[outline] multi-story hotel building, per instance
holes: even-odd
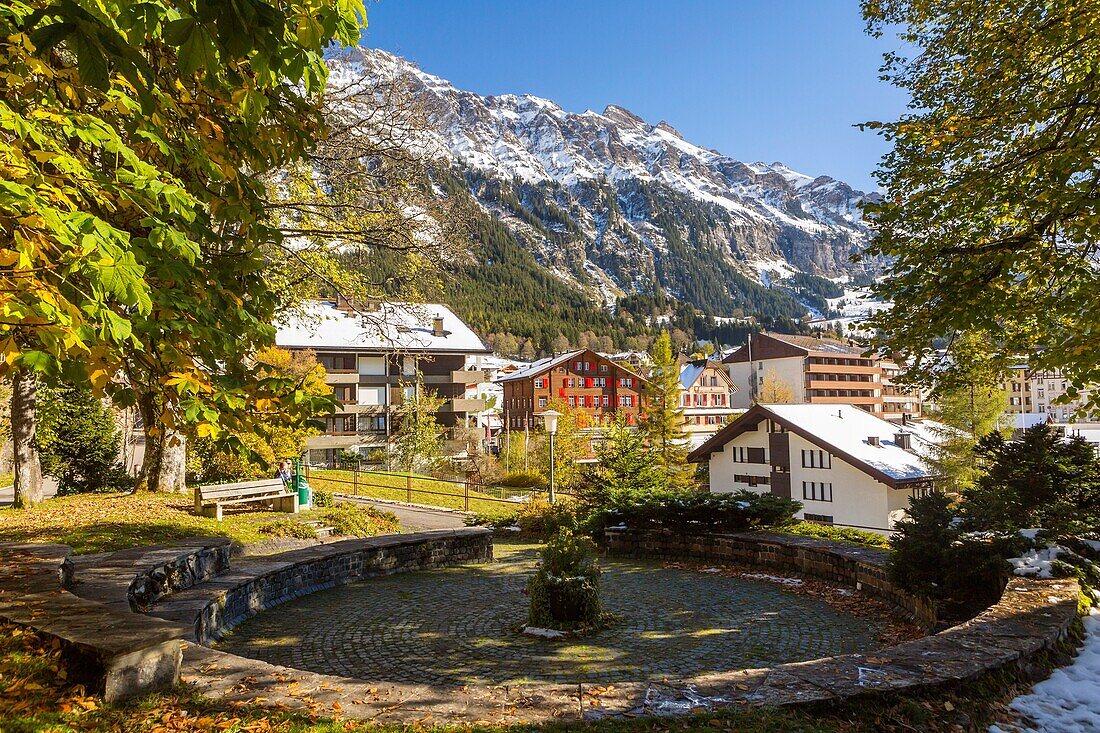
[[[616,414],[623,414],[628,424],[636,424],[641,411],[641,397],[646,380],[624,366],[589,349],[582,349],[540,360],[496,379],[504,387],[502,408],[505,430],[519,430],[537,425],[536,416],[547,409],[553,400],[558,399],[586,416],[590,427],[596,427],[611,420]]]
[[[405,400],[414,397],[418,381],[445,400],[436,418],[445,427],[465,426],[485,405],[476,395],[477,385],[489,379],[480,361],[492,353],[479,337],[445,306],[437,304],[416,304],[389,302],[354,304],[343,300],[310,302],[303,314],[277,329],[276,344],[290,350],[311,350],[328,372],[327,383],[333,386],[340,407],[335,414],[326,418],[323,434],[308,439],[309,462],[333,464],[342,450],[360,451],[385,446],[395,428],[396,412]]]
[[[790,390],[790,402],[794,404],[849,404],[886,419],[901,419],[904,414],[914,418],[920,413],[920,400],[916,394],[907,394],[889,379],[899,371],[896,365],[864,354],[865,349],[851,342],[797,335],[770,333],[753,333],[746,344],[732,352],[723,361],[730,377],[738,387],[735,402],[736,407],[747,408],[756,402],[766,402],[767,395],[761,396],[761,387],[769,380]]]
[[[681,388],[680,403],[684,418],[683,430],[688,436],[690,445],[695,448],[720,430],[732,416],[744,411],[733,406],[734,397],[738,389],[720,363],[716,361],[700,361],[684,364],[680,373]]]

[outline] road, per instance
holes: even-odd
[[[4,487],[0,487],[0,508],[8,507],[12,505],[14,498],[14,487],[10,485]],[[43,477],[43,490],[44,494],[43,498],[51,498],[56,495],[57,487],[56,480],[49,477]]]
[[[460,528],[465,526],[464,515],[457,512],[408,506],[394,503],[374,501],[362,498],[342,497],[340,500],[373,506],[380,510],[391,512],[397,516],[403,529],[413,531]]]

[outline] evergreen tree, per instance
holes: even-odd
[[[586,504],[595,509],[607,510],[667,494],[670,489],[670,477],[668,471],[654,461],[651,453],[647,448],[644,434],[628,426],[622,416],[617,416],[608,429],[605,440],[597,449],[597,463],[586,470],[578,492],[579,498]]]
[[[1079,436],[1065,437],[1051,426],[1044,423],[1027,429],[1019,440],[1008,440],[996,431],[980,440],[975,450],[986,470],[965,496],[961,506],[965,516],[974,529],[1014,532],[1019,529],[1040,527],[1059,535],[1071,534],[1094,529],[1100,524],[1100,465],[1093,447]]]
[[[686,435],[683,430],[684,418],[680,403],[681,384],[680,379],[680,367],[672,350],[670,336],[667,330],[662,330],[649,353],[652,361],[649,380],[644,393],[644,413],[641,423],[641,429],[650,446],[657,465],[669,473],[673,483],[679,484],[686,481],[687,449]]]
[[[58,479],[58,494],[66,494],[115,490],[128,487],[133,483],[121,464],[121,438],[114,412],[88,389],[68,385],[40,386],[38,392],[38,419],[36,441],[43,472]]]

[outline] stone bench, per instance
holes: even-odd
[[[71,680],[84,684],[91,691],[101,693],[109,703],[172,686],[178,682],[182,657],[182,641],[189,633],[188,627],[130,613],[128,605],[121,609],[75,595],[68,590],[74,587],[74,564],[69,557],[70,548],[57,545],[0,545],[0,619],[28,628],[59,643]]]

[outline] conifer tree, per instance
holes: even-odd
[[[680,367],[672,350],[669,332],[664,329],[657,338],[649,352],[652,362],[649,381],[644,394],[644,413],[641,423],[641,429],[649,444],[656,462],[673,476],[673,483],[680,483],[686,479],[687,442],[683,427],[684,420],[680,402],[681,385],[680,380]]]

